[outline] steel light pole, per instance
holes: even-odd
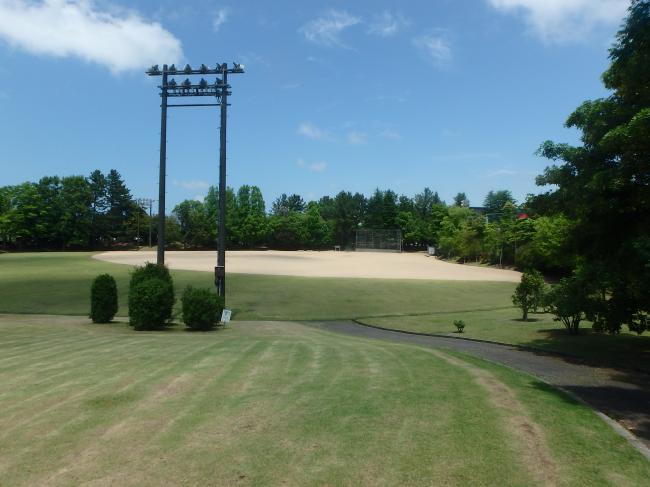
[[[194,69],[188,64],[181,70],[172,65],[163,65],[162,70],[156,65],[151,67],[146,73],[150,76],[162,76],[162,83],[159,87],[161,99],[161,117],[159,183],[159,208],[157,262],[160,266],[164,264],[165,241],[165,190],[166,168],[166,133],[167,111],[168,107],[197,107],[220,106],[220,143],[218,243],[217,265],[215,269],[215,284],[219,295],[225,299],[226,190],[226,149],[227,99],[231,94],[228,82],[228,74],[239,74],[244,73],[244,66],[235,62],[231,69],[227,63],[217,64],[214,69],[202,64],[199,69]],[[169,104],[168,97],[200,97],[210,96],[217,98],[217,103]],[[212,85],[203,78],[197,83],[193,83],[188,76],[183,82],[179,83],[172,77],[185,75],[189,76],[200,75],[219,75]]]

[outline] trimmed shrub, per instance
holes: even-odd
[[[209,289],[203,288],[194,288],[188,285],[182,297],[182,312],[183,320],[187,327],[194,330],[209,330],[214,328],[219,322],[222,311],[224,306],[223,299]]]
[[[464,321],[462,320],[456,320],[454,321],[454,325],[457,329],[458,334],[459,333],[463,333],[466,325]]]
[[[117,287],[115,279],[109,274],[101,274],[96,277],[93,282],[91,288],[91,306],[90,317],[94,323],[109,323],[113,318],[117,312],[118,308],[118,304]]]
[[[529,312],[534,311],[543,304],[546,285],[542,274],[536,270],[532,269],[524,272],[521,277],[521,281],[516,288],[515,292],[512,296],[512,302],[522,310],[522,317],[523,321],[527,321]]]
[[[156,277],[152,277],[135,283],[129,290],[129,313],[130,325],[137,330],[150,330],[161,329],[167,324],[171,317],[171,309],[173,306],[173,289],[168,281]],[[172,297],[171,302],[169,298],[170,294]]]
[[[132,296],[136,289],[142,284],[152,280],[165,283],[155,294],[157,301],[151,304],[157,309],[151,311],[151,316],[160,316],[161,318],[156,320],[156,327],[160,328],[172,318],[173,307],[175,300],[173,281],[170,273],[167,267],[151,263],[146,263],[143,267],[138,267],[132,272],[131,276],[129,292],[129,308],[130,324],[138,329],[150,329],[148,328],[137,328],[142,325],[139,319],[133,319],[133,316],[140,316],[141,310],[133,308],[136,306],[142,306],[142,292],[138,291],[139,295],[132,300]]]
[[[132,286],[144,280],[151,278],[158,278],[167,281],[173,288],[173,281],[169,269],[165,266],[147,262],[144,266],[136,267],[131,274],[130,286]]]

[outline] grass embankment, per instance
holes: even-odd
[[[237,319],[255,320],[260,319],[291,320],[348,319],[364,316],[404,314],[491,308],[503,306],[504,298],[513,292],[514,283],[363,279],[313,278],[257,275],[229,274],[227,281],[228,306],[232,308]],[[119,295],[119,316],[126,316],[130,267],[92,259],[92,253],[26,253],[0,255],[0,313],[42,313],[76,315],[87,315],[89,308],[90,281],[98,274],[108,272],[117,280]],[[181,271],[174,270],[172,273],[178,297],[187,285],[214,287],[213,274],[209,272]]]
[[[229,274],[227,284],[228,306],[233,309],[235,320],[319,320],[358,319],[365,323],[411,331],[430,333],[454,334],[454,319],[463,319],[467,324],[463,337],[484,339],[557,351],[613,364],[650,370],[650,335],[636,336],[625,331],[617,336],[592,333],[587,322],[581,335],[576,337],[568,335],[561,324],[552,320],[551,315],[531,315],[535,321],[520,322],[520,311],[512,306],[511,297],[515,284],[504,282],[442,281],[316,278]],[[0,313],[38,313],[86,315],[89,309],[89,292],[92,278],[107,271],[117,279],[119,294],[119,315],[125,317],[130,267],[92,259],[90,253],[27,253],[0,255]],[[188,284],[213,287],[213,277],[210,272],[172,271],[178,296]]]
[[[235,324],[229,329],[211,333],[157,332],[137,333],[124,324],[91,325],[86,318],[18,316],[0,316],[0,483],[8,485],[213,485],[431,485],[642,485],[650,476],[650,464],[589,410],[528,376],[478,360],[451,353],[336,335],[299,325],[282,323]]]

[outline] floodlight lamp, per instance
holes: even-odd
[[[190,88],[192,84],[188,77],[184,82],[183,80],[182,86],[185,88]]]
[[[175,80],[173,78],[168,84],[168,86],[172,88],[176,88],[177,84]]]
[[[206,80],[202,78],[199,83],[199,87],[202,88],[207,88],[208,84]]]
[[[151,67],[149,71],[150,74],[158,74],[160,73],[159,66],[156,64]]]
[[[184,69],[184,73],[187,74],[191,74],[192,70],[191,66],[188,64],[187,63]]]
[[[177,71],[177,67],[176,69],[175,64],[173,64],[169,67],[168,71],[171,73],[175,74]]]
[[[244,67],[244,65],[239,63],[233,62],[234,70],[237,71],[243,71]]]
[[[209,68],[204,64],[201,64],[200,68],[200,72],[204,74],[208,72]]]
[[[223,82],[220,78],[216,78],[215,83],[214,81],[214,86],[220,86],[224,83]]]

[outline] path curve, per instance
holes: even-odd
[[[351,322],[306,322],[302,324],[333,332],[367,338],[380,339],[454,350],[466,353],[528,373],[561,390],[592,407],[607,422],[630,441],[646,458],[650,461],[650,376],[630,371],[588,365],[576,359],[549,353],[532,351],[515,346],[436,336],[411,334],[398,331],[378,328]]]

